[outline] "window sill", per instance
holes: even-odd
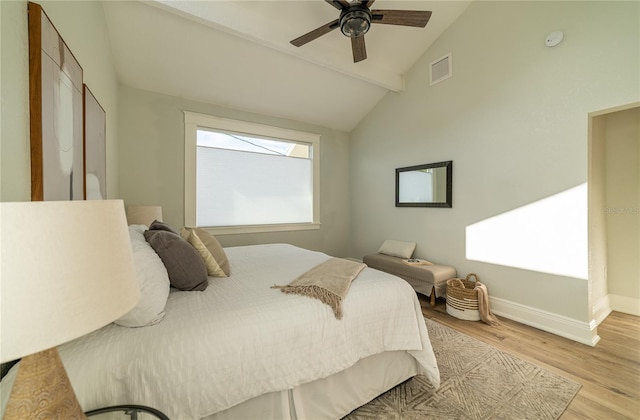
[[[316,222],[312,223],[283,224],[267,225],[232,226],[216,227],[201,227],[213,235],[227,235],[236,234],[261,233],[291,231],[316,230],[320,229],[320,222]]]

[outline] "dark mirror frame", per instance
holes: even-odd
[[[401,168],[397,168],[396,171],[395,186],[396,184],[395,205],[397,207],[429,207],[452,208],[452,183],[453,165],[452,161],[443,161],[445,162],[440,162],[413,166]],[[427,169],[431,169],[432,168],[446,168],[446,202],[400,202],[400,175],[402,172],[415,171]]]

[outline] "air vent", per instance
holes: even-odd
[[[452,75],[452,57],[450,53],[430,63],[430,86],[450,78]]]

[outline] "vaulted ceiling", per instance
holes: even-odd
[[[372,9],[412,10],[429,10],[433,12],[426,28],[374,24],[366,35],[367,60],[353,64],[350,40],[337,29],[301,47],[290,45],[291,40],[337,18],[340,11],[321,0],[287,1],[180,1],[153,0],[149,1],[119,1],[103,3],[118,77],[121,83],[136,88],[262,114],[306,122],[350,132],[387,92],[403,90],[403,76],[452,22],[466,9],[471,1],[401,1],[379,0],[373,4]]]

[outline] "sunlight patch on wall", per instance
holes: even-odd
[[[494,217],[489,218],[466,227],[466,259],[583,279],[588,279],[588,214],[587,183],[578,186]]]

